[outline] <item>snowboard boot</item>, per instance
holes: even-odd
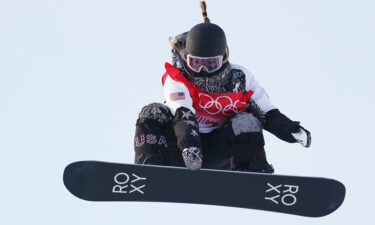
[[[266,173],[270,173],[270,174],[274,173],[274,169],[271,163],[270,165],[265,158],[258,158],[255,156],[251,162],[249,164],[249,171],[252,172]]]
[[[255,159],[255,158],[249,163],[243,163],[232,168],[232,170],[236,171],[251,172],[266,173],[270,173],[270,174],[274,173],[274,169],[272,165],[267,162],[266,159]]]

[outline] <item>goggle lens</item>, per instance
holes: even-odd
[[[204,69],[209,73],[215,72],[216,71],[221,68],[221,67],[223,63],[223,55],[211,57],[199,57],[188,54],[187,57],[187,65],[194,71],[199,73],[200,72]]]

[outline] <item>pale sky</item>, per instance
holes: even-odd
[[[160,224],[164,225],[217,224],[286,224],[291,225],[314,224],[374,224],[372,204],[375,200],[372,188],[375,184],[373,172],[374,108],[375,55],[374,2],[369,0],[293,0],[241,1],[207,0],[208,14],[212,22],[219,24],[226,31],[230,52],[230,61],[247,67],[261,83],[276,106],[292,119],[297,120],[312,133],[312,147],[306,150],[297,144],[287,144],[266,132],[266,149],[269,160],[274,166],[277,174],[302,175],[335,178],[347,186],[347,197],[340,209],[328,216],[316,219],[247,209],[165,203],[107,203],[87,202],[76,198],[67,191],[62,182],[62,174],[65,166],[73,161],[93,160],[133,163],[133,141],[135,121],[141,108],[149,102],[163,102],[161,83],[164,62],[170,60],[169,36],[186,31],[196,24],[202,22],[198,0],[181,1],[163,0],[158,1],[42,0],[0,0],[0,198],[0,225],[45,224],[65,225],[70,224]]]

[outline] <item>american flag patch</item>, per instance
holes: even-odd
[[[176,93],[171,93],[170,96],[170,100],[174,101],[175,100],[184,100],[185,98],[185,94],[182,92],[174,92]]]

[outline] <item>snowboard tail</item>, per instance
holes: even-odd
[[[246,208],[270,211],[310,217],[319,217],[327,215],[339,208],[345,197],[345,186],[338,181],[332,179],[312,177],[291,176],[227,171],[202,169],[197,171],[193,171],[183,168],[147,165],[142,165],[111,163],[95,161],[80,161],[68,165],[65,169],[63,179],[67,189],[78,198],[90,201],[127,201],[160,202],[189,203]]]

